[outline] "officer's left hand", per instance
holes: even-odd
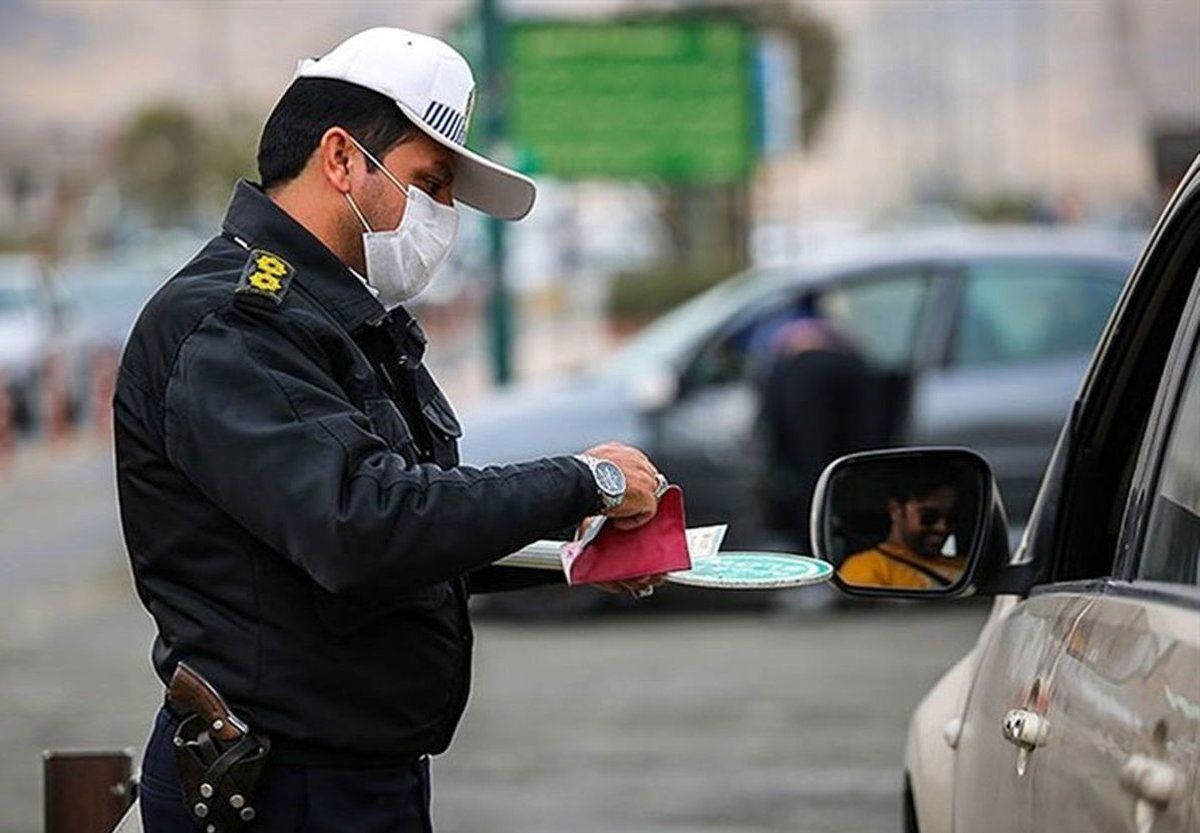
[[[655,588],[662,585],[666,579],[666,574],[654,574],[624,581],[599,583],[592,585],[603,591],[616,594],[629,593],[637,598],[644,598],[652,594]]]

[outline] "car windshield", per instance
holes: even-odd
[[[654,322],[628,343],[601,368],[601,375],[626,378],[657,368],[677,366],[681,356],[705,334],[717,327],[729,316],[757,299],[769,296],[780,284],[779,273],[758,271],[744,273],[724,281],[678,307]]]

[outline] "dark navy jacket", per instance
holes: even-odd
[[[597,509],[597,492],[587,467],[569,456],[479,469],[458,465],[459,422],[421,361],[425,341],[416,323],[402,308],[389,313],[333,254],[253,185],[242,181],[235,190],[222,231],[149,300],[130,336],[121,364],[114,405],[119,499],[124,534],[139,595],[159,627],[152,660],[164,682],[181,659],[199,670],[255,727],[273,736],[280,760],[353,765],[439,752],[447,748],[468,696],[472,637],[467,612],[467,592],[506,580],[502,568],[486,566],[538,538],[549,537]]]

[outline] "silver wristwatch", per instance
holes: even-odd
[[[625,475],[619,467],[610,461],[584,454],[575,454],[574,458],[586,464],[591,472],[604,509],[609,510],[613,509],[620,505],[624,498],[627,485]]]

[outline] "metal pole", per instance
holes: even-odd
[[[506,232],[504,221],[489,217],[488,224],[489,256],[491,271],[491,283],[487,310],[489,341],[493,380],[498,385],[505,385],[511,380],[512,326],[511,302],[505,276]],[[503,25],[497,6],[497,0],[479,0],[479,13],[483,38],[484,100],[484,129],[485,146],[493,153],[499,150],[504,136],[505,99],[502,72],[504,62]]]

